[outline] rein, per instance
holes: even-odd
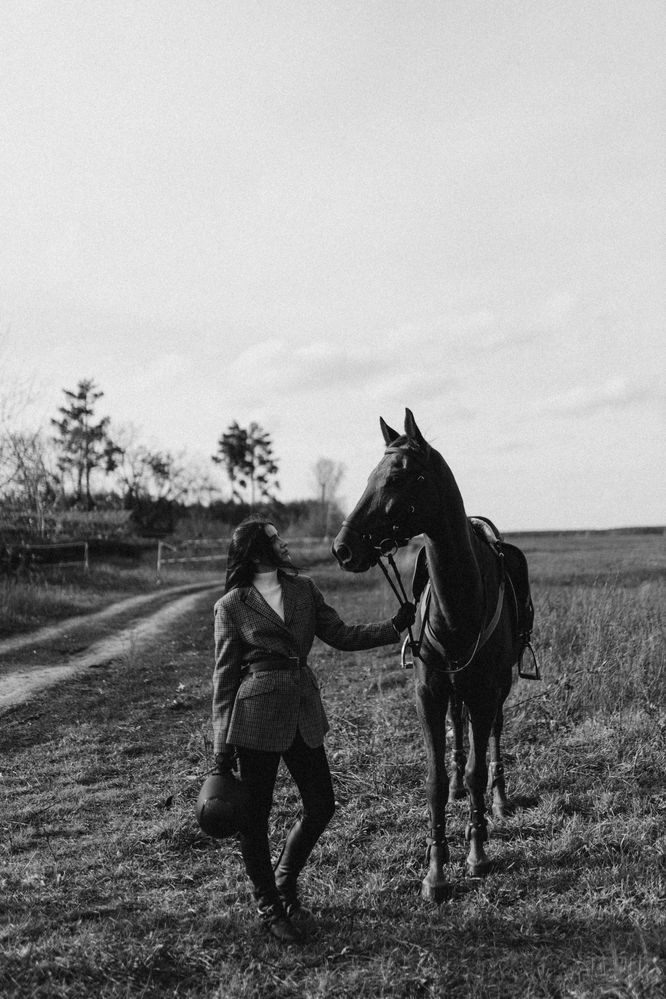
[[[401,575],[393,557],[394,553],[392,552],[384,556],[392,569],[399,587],[398,589],[391,578],[389,573],[380,556],[378,559],[378,563],[386,579],[398,600],[401,607],[409,602],[402,580]],[[401,663],[403,668],[413,668],[413,662],[408,665],[405,661],[405,651],[408,646],[414,656],[419,656],[419,651],[423,635],[422,632],[417,642],[414,638],[411,626],[407,626],[408,636],[402,646]]]
[[[407,648],[411,652],[413,657],[422,659],[421,652],[424,636],[427,636],[429,642],[433,647],[445,660],[454,661],[443,645],[435,635],[429,620],[429,610],[432,594],[431,584],[429,580],[421,600],[423,608],[421,615],[421,627],[418,639],[415,640],[410,626],[408,630],[408,636],[403,643],[401,655],[401,664],[403,669],[413,669],[414,661],[406,661]],[[482,647],[486,644],[494,632],[500,620],[504,602],[506,581],[503,552],[496,551],[500,564],[501,571],[497,602],[493,616],[486,626],[482,627],[464,663],[443,671],[450,675],[460,673],[469,667]],[[395,552],[385,552],[378,559],[378,563],[401,606],[409,602],[400,573],[393,556]],[[395,576],[398,586],[396,587],[381,557],[385,557]]]

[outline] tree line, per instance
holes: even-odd
[[[282,505],[279,501],[279,463],[270,434],[255,420],[244,426],[234,419],[221,434],[210,463],[220,469],[228,482],[228,496],[214,483],[209,468],[181,453],[151,448],[144,444],[133,426],[113,429],[110,416],[100,415],[99,404],[105,395],[92,378],[84,378],[73,390],[63,389],[64,398],[47,430],[28,431],[16,429],[7,408],[0,398],[0,516],[6,523],[19,513],[31,523],[37,535],[45,535],[47,516],[58,510],[124,509],[131,511],[136,526],[149,530],[152,520],[153,533],[168,533],[179,511],[193,507],[204,508],[213,516],[233,524],[257,506],[282,507],[283,517],[291,521],[309,517],[326,535],[344,466],[322,456],[312,468],[315,498]]]

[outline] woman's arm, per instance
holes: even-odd
[[[401,637],[391,620],[371,624],[349,625],[345,624],[334,609],[326,601],[322,593],[314,583],[310,580],[315,606],[315,633],[321,640],[338,649],[345,651],[357,651],[397,643]]]
[[[215,609],[214,637],[215,641],[215,664],[213,678],[212,718],[213,722],[213,751],[215,756],[227,750],[226,735],[228,730],[237,691],[241,681],[242,639],[231,614],[220,600]]]

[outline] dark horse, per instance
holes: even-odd
[[[446,768],[446,714],[451,703],[454,734],[461,740],[460,703],[465,704],[469,717],[469,754],[463,774],[469,798],[467,871],[471,876],[484,876],[491,867],[483,846],[488,839],[484,796],[488,783],[487,751],[490,746],[490,782],[495,816],[502,817],[507,807],[499,744],[503,721],[502,706],[510,690],[513,665],[519,661],[524,644],[518,629],[514,587],[506,585],[504,561],[500,550],[489,543],[468,519],[454,475],[440,454],[425,441],[411,412],[407,409],[403,436],[379,419],[387,451],[370,476],[366,490],[334,541],[332,552],[346,571],[364,572],[377,563],[381,552],[394,551],[419,534],[424,536],[429,582],[420,601],[419,643],[415,660],[416,705],[424,736],[428,767],[426,785],[431,824],[428,840],[428,871],[421,890],[425,898],[440,902],[451,893],[442,866],[449,861],[445,813],[449,795],[449,780]]]

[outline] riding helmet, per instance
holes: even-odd
[[[247,824],[247,796],[245,786],[234,773],[211,773],[203,783],[196,804],[196,816],[199,824],[203,831],[214,838],[224,839],[244,830]]]

